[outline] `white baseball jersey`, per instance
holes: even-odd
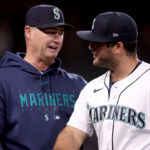
[[[150,150],[150,64],[143,62],[136,68],[136,70],[127,77],[122,80],[117,82],[112,85],[110,95],[108,91],[109,87],[110,75],[109,71],[103,75],[99,77],[88,83],[82,91],[76,103],[74,111],[68,123],[68,125],[72,126],[81,130],[87,133],[91,136],[95,129],[96,134],[98,138],[98,144],[99,150]]]

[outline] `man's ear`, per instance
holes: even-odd
[[[117,42],[115,46],[115,51],[113,52],[117,55],[121,55],[123,51],[123,49],[124,47],[122,42]]]
[[[25,35],[25,37],[30,40],[31,34],[31,27],[27,25],[27,27],[26,25],[24,29]]]

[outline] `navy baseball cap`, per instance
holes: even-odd
[[[72,25],[68,24],[65,23],[63,12],[57,7],[52,5],[42,4],[41,5],[37,5],[29,9],[26,15],[25,25],[28,25],[32,27],[35,27],[43,29],[44,28],[50,28],[60,26],[64,26],[65,31],[66,30],[71,30],[75,28]]]
[[[128,41],[132,41],[137,40],[138,34],[137,27],[136,23],[132,17],[125,13],[121,12],[104,12],[106,13],[102,13],[96,16],[97,17],[93,20],[92,29],[87,31],[77,31],[77,33],[76,34],[81,38],[88,41],[95,42],[114,42],[121,41],[123,42]]]

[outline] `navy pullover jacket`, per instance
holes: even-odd
[[[47,70],[41,72],[25,61],[23,59],[21,54],[14,54],[10,52],[6,52],[5,56],[1,59],[0,70],[0,150],[52,150],[57,136],[60,131],[64,128],[71,115],[76,101],[78,97],[80,92],[86,84],[86,81],[80,76],[75,74],[69,73],[59,67],[61,64],[59,58],[56,59],[54,64],[50,66]]]

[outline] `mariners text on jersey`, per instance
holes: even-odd
[[[122,121],[123,123],[127,123],[136,127],[136,128],[143,129],[145,126],[145,114],[143,112],[139,112],[139,113],[135,110],[131,108],[126,107],[117,105],[107,105],[109,106],[104,105],[103,106],[95,107],[91,107],[89,111],[92,122],[92,123],[96,123],[100,121],[103,121],[107,119],[117,121]]]

